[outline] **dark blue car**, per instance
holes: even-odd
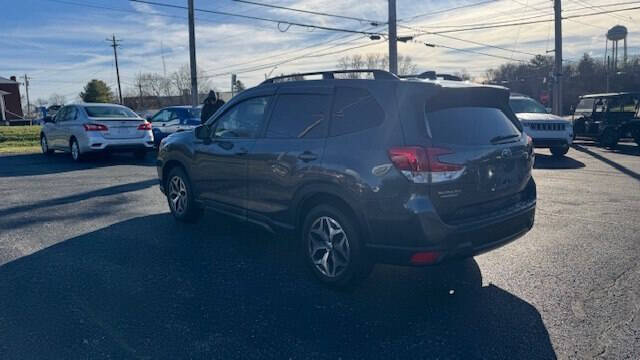
[[[200,117],[202,106],[194,108],[190,106],[174,106],[161,109],[152,117],[148,119],[152,124],[154,139],[156,145],[158,145],[162,139],[174,133],[187,130],[191,130],[200,124]]]

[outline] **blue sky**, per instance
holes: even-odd
[[[188,62],[188,36],[185,11],[135,3],[125,0],[0,0],[0,23],[3,27],[0,76],[29,74],[33,78],[30,89],[32,99],[47,98],[54,93],[64,95],[68,101],[74,101],[85,83],[92,78],[103,79],[115,89],[115,73],[112,50],[105,39],[113,33],[122,41],[119,56],[124,93],[132,91],[135,75],[140,72],[163,73],[162,55],[163,51],[168,74]],[[268,73],[310,71],[335,67],[338,58],[345,55],[387,52],[385,41],[374,42],[363,36],[317,30],[312,31],[293,26],[284,32],[276,24],[197,12],[196,29],[198,65],[218,90],[229,89],[229,72],[239,72],[238,77],[249,86],[257,84]],[[495,57],[441,48],[429,48],[418,42],[398,45],[400,55],[410,55],[420,70],[433,69],[450,72],[465,70],[477,77],[482,77],[485,70],[509,61],[530,58],[524,53],[543,54],[554,47],[552,22],[448,34],[461,39],[501,47],[518,52],[507,51],[436,35],[422,35],[419,40],[451,47],[487,53]],[[405,26],[418,27],[432,31],[450,30],[459,25],[504,21],[534,16],[536,20],[551,19],[552,5],[551,0],[500,0],[486,3],[482,0],[436,1],[398,0],[398,19],[408,19],[417,15],[480,2],[481,5],[425,16],[402,22]],[[629,28],[630,54],[639,54],[640,9],[626,12],[563,21],[565,58],[574,59],[586,52],[601,57],[604,52],[604,32],[613,25],[622,24]],[[226,0],[195,0],[196,7],[292,21],[359,30],[371,28],[369,24],[352,20],[331,18],[258,7]],[[362,18],[384,20],[387,15],[387,2],[383,0],[347,0],[337,1],[315,0],[256,0],[261,2]],[[591,13],[603,10],[640,6],[640,2],[611,7],[624,0],[573,0],[562,2],[567,15]],[[156,0],[164,3],[186,5],[187,0]],[[398,28],[400,34],[416,34],[416,29]],[[275,68],[272,64],[296,58]],[[371,31],[387,32],[383,25]]]

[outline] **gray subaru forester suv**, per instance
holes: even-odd
[[[531,174],[534,158],[532,144],[509,106],[509,91],[505,88],[452,81],[426,80],[416,78],[400,79],[388,72],[377,70],[359,70],[298,74],[269,79],[235,97],[203,125],[190,132],[175,134],[163,140],[160,146],[157,165],[160,187],[176,220],[195,222],[206,208],[263,226],[271,231],[288,230],[295,235],[309,269],[324,283],[336,286],[353,285],[367,276],[375,263],[422,266],[437,264],[478,254],[503,245],[525,234],[533,227],[536,202],[536,186]]]

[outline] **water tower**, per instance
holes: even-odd
[[[623,40],[623,63],[626,63],[627,59],[627,38],[628,32],[626,27],[621,25],[617,25],[608,30],[606,34],[605,56],[605,60],[608,66],[607,67],[611,69],[614,74],[617,70],[618,60],[618,44],[620,40]],[[611,61],[609,61],[609,53],[608,44],[611,40]]]

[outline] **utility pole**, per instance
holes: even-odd
[[[189,30],[189,39],[190,59],[191,81],[191,88],[192,106],[195,107],[198,105],[198,98],[197,75],[195,41],[194,14],[194,0],[188,0],[188,8]]]
[[[142,83],[140,82],[138,83],[139,91],[139,109],[142,109],[143,107],[143,100]]]
[[[236,80],[236,74],[231,74],[231,97],[233,98],[235,96]]]
[[[27,106],[26,111],[27,109],[25,116],[28,117],[29,117],[30,109],[29,90],[29,79],[30,79],[26,73],[23,78],[24,78],[25,90],[26,94]]]
[[[394,74],[398,74],[397,51],[397,38],[396,15],[396,0],[388,0],[388,25],[389,47],[389,71]]]
[[[123,103],[120,79],[118,62],[117,53],[117,47],[120,46],[119,43],[120,40],[116,40],[115,35],[113,34],[111,39],[105,39],[110,42],[111,42],[111,47],[113,47],[115,62],[116,71],[118,88],[119,102],[121,104]]]
[[[553,101],[553,113],[557,115],[562,115],[562,100],[563,102],[562,89],[563,64],[562,55],[562,23],[561,4],[561,0],[554,0],[555,26],[555,55],[554,78]]]

